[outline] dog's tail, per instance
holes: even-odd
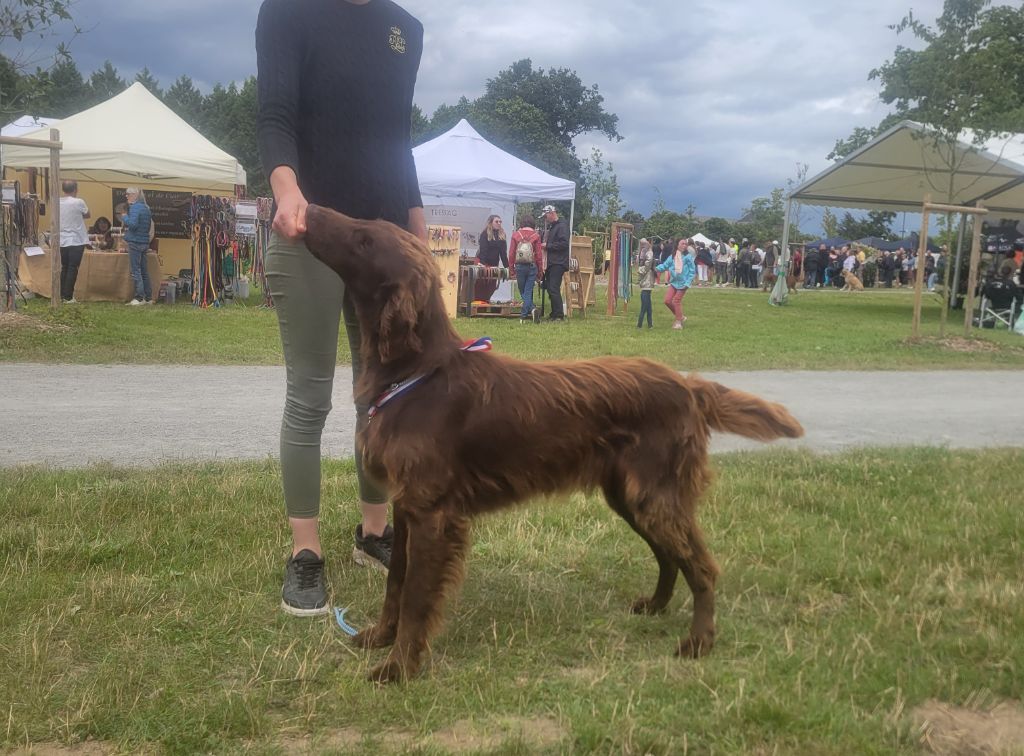
[[[692,376],[685,379],[697,396],[706,422],[714,430],[727,432],[762,441],[770,441],[781,437],[796,438],[803,436],[804,430],[801,424],[780,404],[769,402],[749,393],[729,388],[714,382]]]

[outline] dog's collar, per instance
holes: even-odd
[[[413,376],[401,382],[392,384],[386,391],[381,394],[369,408],[367,415],[371,419],[389,402],[404,394],[432,375],[433,371]],[[463,343],[461,350],[468,352],[488,351],[492,349],[492,338],[486,336],[473,340],[469,340]]]

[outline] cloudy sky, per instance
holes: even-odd
[[[913,39],[888,29],[910,8],[930,25],[942,11],[942,0],[819,0],[818,4],[800,0],[651,0],[644,2],[518,0],[515,4],[497,0],[404,0],[403,6],[422,21],[427,34],[415,101],[429,115],[439,104],[481,94],[486,80],[519,58],[530,57],[536,67],[569,67],[587,84],[598,84],[606,110],[618,115],[623,142],[581,137],[577,145],[581,158],[596,144],[613,163],[627,205],[647,215],[659,189],[670,209],[682,209],[692,202],[701,214],[737,218],[745,205],[795,176],[798,163],[807,163],[812,176],[827,166],[826,156],[835,142],[859,125],[874,126],[888,111],[877,99],[878,86],[867,79],[868,72],[891,56],[898,42],[912,46]],[[84,33],[71,41],[72,54],[86,75],[109,59],[126,79],[147,66],[165,87],[182,74],[190,75],[205,92],[216,82],[239,81],[255,73],[254,31],[260,0],[178,0],[128,3],[121,0],[77,0],[75,16]],[[806,225],[814,225],[816,209],[807,208]]]

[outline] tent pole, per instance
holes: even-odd
[[[965,231],[967,216],[965,213],[961,215],[961,221],[958,236],[956,257],[953,272],[953,284],[948,297],[948,307],[955,307],[956,299],[958,295]]]
[[[776,281],[769,299],[770,304],[777,305],[783,305],[788,297],[788,288],[786,280],[789,264],[789,239],[791,220],[792,201],[791,197],[787,197],[783,232],[781,242],[782,246],[781,252],[781,263]]]

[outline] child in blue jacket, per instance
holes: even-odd
[[[670,276],[669,283],[666,290],[665,304],[672,312],[675,317],[674,329],[681,329],[686,319],[682,310],[682,300],[689,288],[696,274],[695,253],[694,247],[685,240],[680,240],[673,255],[656,267],[659,272],[668,271]]]

